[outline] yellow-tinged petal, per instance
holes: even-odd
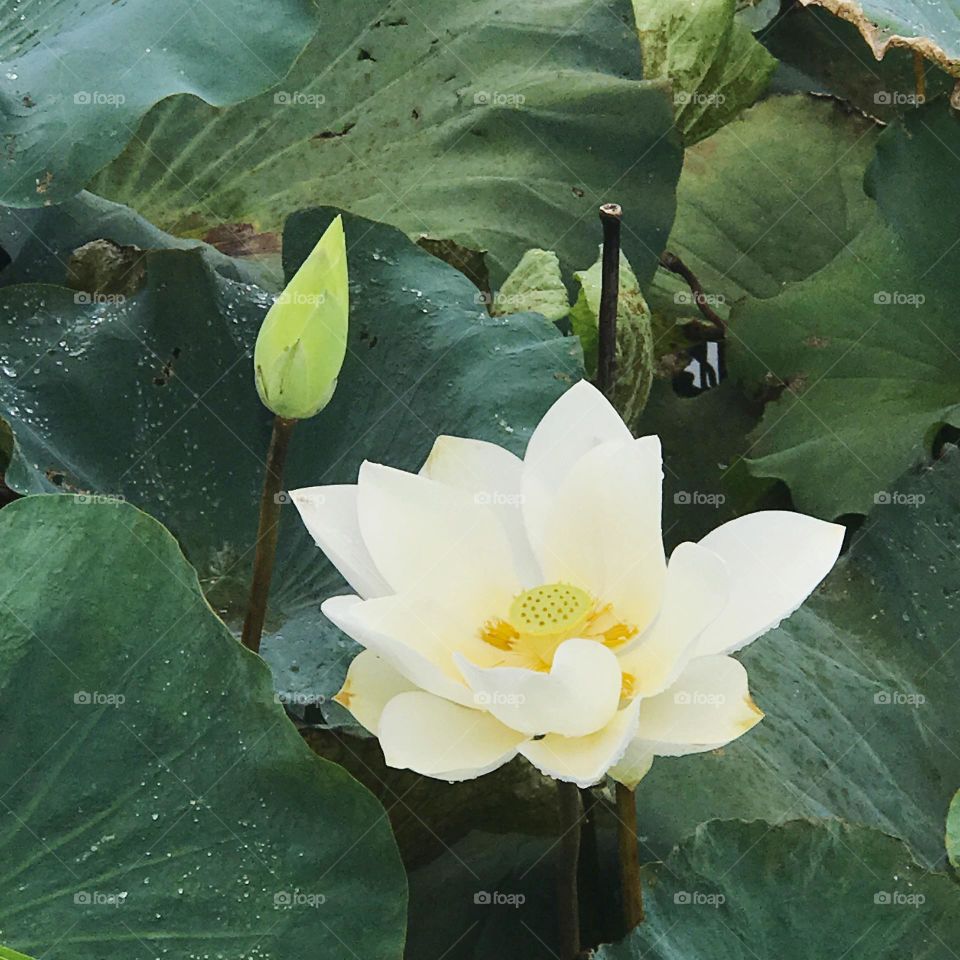
[[[697,544],[688,542],[678,545],[671,556],[667,571],[662,607],[656,621],[647,629],[638,642],[620,654],[621,668],[634,678],[629,691],[630,696],[649,697],[661,692],[674,681],[690,658],[702,632],[723,610],[729,594],[728,576],[724,562],[712,552]]]
[[[694,659],[686,666],[672,686],[659,695],[641,701],[638,737],[646,748],[658,756],[679,756],[716,749],[742,736],[763,719],[763,714],[750,697],[746,669],[737,661],[727,656],[707,656]]]
[[[549,672],[539,672],[521,667],[478,667],[459,653],[454,658],[474,694],[476,705],[488,711],[508,726],[530,735],[557,733],[569,736],[583,736],[593,733],[606,725],[617,711],[621,689],[621,672],[616,655],[603,645],[592,640],[576,638],[567,640],[558,647]]]
[[[718,527],[700,541],[701,545],[722,557],[726,563],[731,581],[731,597],[725,610],[703,633],[697,647],[698,655],[731,653],[745,646],[777,625],[797,609],[833,567],[842,546],[845,530],[843,526],[790,511],[761,511],[737,518]]]
[[[485,712],[463,707],[423,691],[400,693],[387,704],[381,715],[378,735],[387,765],[401,769],[409,769],[424,775],[452,782],[474,778],[492,771],[513,758],[526,736],[510,729]]]
[[[275,414],[288,419],[301,419],[313,416],[329,403],[334,391],[346,351],[349,305],[346,247],[342,220],[339,215],[330,225],[266,315],[257,338],[254,354],[255,381],[262,402]]]
[[[605,775],[623,756],[636,734],[640,701],[635,701],[616,713],[606,726],[593,734],[582,737],[565,737],[553,734],[525,743],[519,751],[544,774],[555,779],[576,783],[579,787],[587,787],[600,781]]]
[[[350,666],[342,688],[334,698],[336,702],[348,709],[358,722],[374,735],[378,733],[380,717],[385,706],[396,695],[418,689],[414,685],[388,663],[370,650],[364,650],[355,657]]]

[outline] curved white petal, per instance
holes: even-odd
[[[621,670],[630,677],[630,691],[633,696],[650,697],[667,688],[676,678],[689,659],[701,633],[724,609],[729,593],[728,576],[724,562],[716,554],[697,544],[686,542],[674,548],[667,568],[662,607],[656,620],[645,632],[637,643],[619,655]]]
[[[610,768],[621,759],[636,734],[640,701],[636,700],[618,712],[604,728],[590,735],[581,737],[567,737],[551,734],[537,740],[532,740],[520,747],[520,752],[544,774],[555,779],[575,783],[581,787],[590,786],[600,781]]]
[[[512,548],[515,562],[521,581],[526,588],[542,583],[540,572],[528,540],[522,512],[522,481],[523,461],[507,450],[491,442],[442,435],[437,438],[429,455],[420,472],[423,476],[470,493],[477,503],[489,505],[502,525]]]
[[[364,541],[377,567],[396,592],[487,591],[492,610],[523,588],[514,568],[510,544],[488,505],[478,504],[470,493],[424,477],[365,461],[360,468],[358,483],[358,505],[359,523]]]
[[[650,770],[653,764],[654,754],[641,740],[634,738],[628,745],[622,757],[608,772],[610,777],[633,790]]]
[[[583,379],[565,392],[550,408],[533,431],[524,457],[523,488],[525,521],[534,538],[539,538],[545,525],[550,502],[575,463],[597,445],[611,441],[628,441],[632,435],[615,409],[598,390]]]
[[[748,731],[764,717],[750,697],[746,670],[738,661],[726,656],[705,656],[691,661],[670,688],[655,697],[641,701],[638,735],[642,746],[659,756],[678,756],[715,749],[732,741]]]
[[[513,729],[532,735],[555,733],[570,737],[585,736],[603,728],[616,713],[620,699],[621,672],[617,657],[598,641],[574,638],[566,641],[557,648],[549,674],[519,667],[478,667],[461,654],[456,654],[454,659],[474,693],[474,703]]]
[[[445,651],[443,645],[445,631],[437,626],[437,619],[419,613],[417,605],[408,596],[393,596],[364,601],[354,595],[328,598],[321,606],[323,614],[345,633],[368,650],[373,651],[417,687],[457,702],[472,705],[474,696],[463,682],[450,656],[452,651]]]
[[[488,713],[463,707],[421,691],[398,694],[387,704],[381,715],[378,736],[387,765],[401,769],[409,769],[424,775],[453,782],[477,777],[494,770],[514,757],[525,736],[506,727]]]
[[[666,566],[661,533],[662,458],[659,438],[652,436],[634,440],[601,444],[582,457],[570,471],[547,511],[547,522],[540,538],[532,542],[547,582],[567,581],[612,604],[616,615],[642,632],[652,621],[660,609]]]
[[[775,627],[798,608],[832,568],[842,546],[844,527],[790,511],[763,511],[737,518],[718,527],[700,541],[701,545],[722,557],[726,562],[731,582],[731,594],[727,607],[717,620],[705,630],[697,647],[698,655],[734,652]]]
[[[331,485],[290,490],[290,496],[311,536],[353,589],[363,598],[388,595],[392,590],[377,568],[361,536],[357,512],[357,487],[353,485]]]
[[[363,650],[352,661],[343,685],[334,699],[351,712],[355,719],[371,733],[377,734],[381,714],[386,704],[396,695],[417,689],[409,680],[371,650]]]

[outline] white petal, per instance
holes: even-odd
[[[354,595],[328,598],[320,607],[325,616],[359,644],[374,652],[410,681],[413,686],[460,703],[473,704],[473,697],[452,661],[449,651],[443,652],[443,630],[436,631],[436,620],[428,615],[421,619],[407,596],[393,596],[364,601]]]
[[[569,639],[557,647],[549,674],[519,667],[480,668],[458,653],[454,658],[475,695],[474,702],[512,728],[530,735],[556,733],[571,737],[580,737],[596,732],[606,725],[616,713],[620,698],[621,672],[617,656],[596,640]]]
[[[511,546],[488,505],[478,504],[469,493],[420,476],[365,461],[359,472],[358,499],[359,523],[363,538],[378,568],[396,592],[446,592],[456,589],[483,590],[490,594],[494,609],[523,588],[513,566]]]
[[[342,688],[334,699],[350,711],[357,721],[373,734],[377,734],[381,714],[387,702],[397,695],[417,689],[409,680],[371,650],[364,650],[352,660]]]
[[[764,717],[749,695],[746,669],[736,660],[723,656],[706,656],[691,661],[671,687],[655,697],[641,701],[638,737],[644,746],[658,756],[678,756],[715,749],[728,743],[750,730]]]
[[[764,511],[743,516],[721,525],[700,541],[701,545],[722,557],[726,562],[731,582],[731,595],[726,609],[716,621],[704,631],[697,648],[699,655],[734,652],[775,627],[798,608],[832,568],[842,545],[845,527],[789,511]]]
[[[378,735],[387,765],[392,767],[412,770],[423,775],[450,781],[472,779],[494,770],[514,757],[525,736],[509,729],[487,713],[458,705],[424,692],[401,693],[387,704],[381,716]]]
[[[651,769],[655,754],[640,740],[635,737],[629,744],[623,756],[608,772],[610,777],[631,789],[635,788]]]
[[[555,779],[574,783],[583,788],[597,783],[622,757],[636,734],[640,700],[636,700],[622,710],[600,731],[584,737],[567,737],[551,734],[537,740],[529,741],[520,748],[520,752],[544,774]]]
[[[583,456],[602,442],[631,440],[631,433],[615,409],[597,389],[584,379],[571,387],[551,406],[531,435],[524,458],[523,488],[525,521],[528,528],[537,539],[542,533],[551,500],[573,466]]]
[[[357,487],[353,485],[332,485],[297,489],[290,492],[290,496],[311,536],[353,589],[362,597],[382,596],[393,592],[377,568],[361,536],[357,512]]]
[[[603,602],[613,603],[615,615],[642,632],[652,621],[660,609],[666,566],[660,528],[661,512],[662,459],[659,438],[654,436],[597,446],[577,462],[551,503],[542,537],[532,542],[547,582],[567,581],[594,594]]]
[[[647,629],[637,644],[619,655],[621,669],[632,677],[631,691],[634,696],[650,697],[664,690],[674,681],[688,661],[701,633],[723,610],[729,594],[728,576],[724,562],[715,554],[700,545],[688,542],[679,545],[673,550],[667,570],[662,607],[656,621]]]
[[[420,472],[425,477],[463,490],[471,494],[477,503],[489,505],[502,525],[512,548],[515,562],[523,585],[529,587],[538,585],[543,581],[528,540],[521,507],[523,461],[507,450],[490,442],[439,435]]]

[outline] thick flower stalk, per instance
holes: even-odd
[[[327,617],[365,648],[353,661],[338,699],[380,741],[387,764],[453,782],[487,774],[520,754],[548,776],[587,787],[609,774],[624,785],[635,786],[657,756],[676,756],[715,749],[746,733],[763,717],[748,692],[746,670],[731,654],[768,631],[797,608],[835,564],[844,528],[792,512],[759,512],[728,522],[697,543],[681,543],[666,561],[661,534],[662,449],[656,436],[634,439],[614,409],[595,388],[581,381],[555,403],[534,431],[523,460],[491,443],[441,435],[418,475],[365,461],[356,484],[300,489],[291,494],[310,533],[357,593],[328,599],[322,607]]]

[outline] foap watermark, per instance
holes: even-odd
[[[926,99],[924,95],[914,92],[882,90],[875,92],[873,100],[876,105],[887,106],[915,106],[922,105]]]
[[[490,310],[496,309],[500,313],[516,312],[525,306],[528,297],[521,294],[503,294],[499,292],[492,293],[484,291],[477,291],[473,298],[475,304],[486,307]]]
[[[873,699],[874,705],[908,706],[912,707],[923,706],[926,702],[926,698],[923,694],[900,691],[888,690],[875,692]]]
[[[118,107],[122,105],[126,102],[125,94],[113,92],[110,93],[98,91],[76,91],[73,96],[73,101],[75,105],[86,106],[107,106]]]
[[[726,495],[719,493],[711,493],[700,491],[678,491],[674,494],[673,501],[675,505],[712,506],[710,507],[718,508],[725,503]]]
[[[326,299],[325,292],[315,293],[294,292],[285,290],[275,298],[275,303],[314,306],[322,305]]]
[[[703,304],[711,306],[720,306],[726,303],[726,298],[721,294],[707,294],[705,293],[697,295],[688,290],[680,290],[675,293],[673,299],[675,304],[680,305],[692,305]]]
[[[301,692],[282,691],[284,692],[276,692],[274,696],[274,702],[286,706],[295,706],[302,707],[319,706],[326,703],[327,699],[325,695],[321,694]]]
[[[714,693],[707,693],[699,691],[679,691],[674,694],[674,704],[679,705],[710,706],[717,707],[724,705],[726,702],[726,695]]]
[[[82,690],[74,692],[73,699],[74,705],[91,706],[104,706],[121,707],[125,702],[125,695],[117,693],[108,693],[97,691],[87,691]]]
[[[279,891],[274,894],[273,901],[274,909],[291,909],[300,907],[315,908],[325,904],[326,898],[324,894],[306,893],[296,889]]]
[[[679,891],[674,894],[673,900],[674,904],[679,905],[706,906],[716,909],[723,905],[726,901],[725,895],[717,893],[705,893],[701,891]]]
[[[473,105],[480,106],[520,107],[525,104],[526,98],[523,94],[492,91],[476,91],[473,97]]]
[[[876,491],[873,500],[875,505],[882,506],[903,506],[914,507],[921,506],[925,501],[926,497],[922,494],[909,493],[904,493],[897,491]]]
[[[883,305],[908,306],[919,307],[925,303],[925,295],[921,293],[898,291],[876,291],[873,296],[873,301],[875,305]]]
[[[73,903],[78,906],[102,906],[117,907],[124,904],[128,895],[127,891],[119,892],[106,892],[93,890],[95,891],[79,891],[73,894]]]
[[[724,104],[726,100],[726,96],[721,93],[704,93],[697,91],[679,91],[674,94],[674,104],[680,106],[690,105],[707,106],[719,106]]]
[[[479,505],[510,506],[516,506],[524,503],[524,498],[522,494],[513,492],[495,491],[479,491],[474,496],[474,502]]]
[[[73,299],[75,304],[80,305],[89,305],[93,304],[102,305],[121,305],[125,303],[127,298],[121,294],[108,294],[97,292],[78,291],[74,295]]]
[[[118,505],[126,502],[126,498],[122,495],[106,494],[84,493],[74,494],[73,501],[74,505]]]
[[[314,108],[318,108],[326,103],[326,99],[325,95],[317,93],[311,93],[304,91],[278,91],[274,93],[274,101],[275,105],[284,106],[304,106]]]
[[[907,906],[916,908],[924,904],[926,899],[925,895],[918,893],[907,893],[897,890],[892,891],[879,891],[874,894],[873,901],[875,905],[894,906]]]
[[[515,908],[522,906],[525,902],[525,895],[520,893],[506,893],[498,891],[478,891],[474,893],[473,899],[474,905],[509,906]]]
[[[481,707],[500,706],[516,706],[524,704],[527,698],[523,694],[507,693],[496,691],[492,693],[482,691],[474,693],[473,698],[476,705]]]

